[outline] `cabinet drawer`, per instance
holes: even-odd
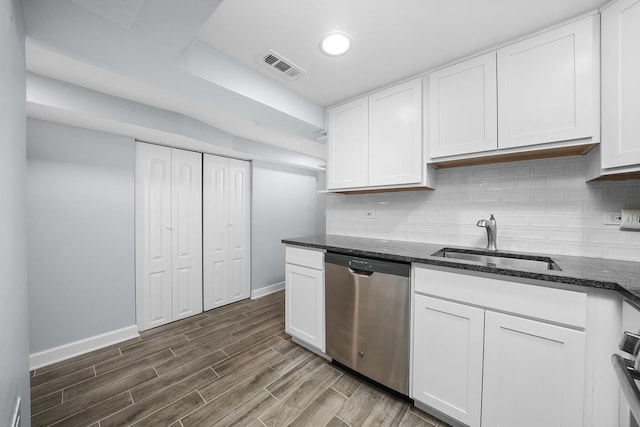
[[[586,323],[587,295],[583,292],[566,290],[535,285],[512,282],[495,278],[481,277],[428,268],[416,267],[414,270],[415,292],[486,308],[581,328],[585,328]]]
[[[324,270],[324,250],[304,249],[298,247],[286,246],[285,251],[286,263],[300,265],[319,270]]]

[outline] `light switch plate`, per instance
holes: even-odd
[[[621,223],[622,217],[620,212],[608,212],[604,214],[604,218],[603,223],[605,225],[620,225]]]

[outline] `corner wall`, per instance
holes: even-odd
[[[251,285],[252,293],[260,289],[284,282],[284,246],[281,239],[316,234],[318,230],[316,222],[317,184],[317,174],[314,172],[286,167],[258,161],[254,161],[252,171],[252,233],[251,252],[252,274]]]
[[[30,402],[28,360],[28,325],[27,280],[24,213],[26,120],[25,103],[25,33],[22,6],[20,0],[0,0],[0,95],[0,172],[0,258],[0,344],[0,426],[10,426],[17,398],[21,398],[22,426],[30,426]]]
[[[30,327],[29,332],[31,355],[40,352],[135,325],[134,218],[134,170],[135,148],[133,139],[29,118],[27,125],[27,206]]]

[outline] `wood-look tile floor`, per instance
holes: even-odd
[[[173,427],[202,426],[415,426],[438,427],[447,425],[402,400],[338,368],[293,342],[284,331],[284,291],[260,299],[243,301],[144,332],[141,337],[36,370],[31,372],[32,426],[169,426]]]

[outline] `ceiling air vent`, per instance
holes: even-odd
[[[256,59],[258,62],[276,71],[280,74],[286,76],[288,79],[293,80],[307,73],[300,67],[272,50],[269,50]]]

